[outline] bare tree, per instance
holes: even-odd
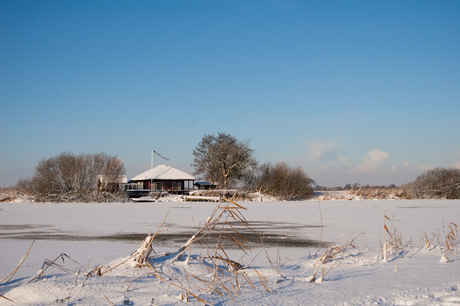
[[[110,184],[117,184],[121,182],[125,171],[123,163],[120,158],[113,156],[109,156],[103,153],[93,154],[85,154],[75,155],[71,153],[63,152],[57,156],[41,160],[36,168],[35,175],[30,179],[23,179],[19,180],[16,186],[21,192],[32,196],[38,201],[102,201],[108,191],[115,191],[109,189]]]
[[[253,150],[249,146],[249,141],[243,142],[239,141],[235,137],[225,133],[220,133],[216,136],[212,135],[205,135],[199,144],[193,151],[194,161],[191,166],[195,168],[195,175],[203,174],[205,179],[213,183],[219,183],[223,189],[228,188],[231,180],[241,178],[243,172],[248,168],[257,166],[257,161],[252,157]]]

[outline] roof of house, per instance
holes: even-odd
[[[159,165],[132,178],[132,181],[151,180],[195,180],[195,178],[191,175],[172,167],[168,165]]]

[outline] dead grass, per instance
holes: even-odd
[[[18,190],[16,188],[12,187],[7,187],[1,188],[0,186],[0,202],[13,202],[18,198],[19,194]]]
[[[390,188],[368,187],[363,187],[358,189],[352,189],[348,191],[348,195],[354,195],[360,197],[364,199],[411,199],[410,195],[406,189],[402,188]]]
[[[442,236],[439,229],[429,237],[425,231],[422,235],[421,241],[426,249],[430,251],[434,249],[438,249],[442,255],[441,262],[445,262],[447,263],[452,261],[454,257],[459,259],[458,246],[460,242],[459,230],[458,225],[454,222],[450,222],[446,232],[443,222],[442,230],[443,234]],[[443,242],[441,242],[441,238],[443,238]]]
[[[312,265],[315,269],[314,273],[310,277],[309,282],[322,282],[326,276],[333,268],[337,266],[348,256],[347,251],[350,247],[352,248],[356,248],[355,241],[360,235],[355,236],[351,235],[342,243],[339,243],[339,241],[343,235],[337,239],[331,242],[326,250],[320,255],[316,259]],[[319,278],[315,275],[321,270]]]
[[[458,227],[456,223],[452,222],[451,221],[448,227],[447,234],[444,230],[445,241],[444,243],[442,260],[446,261],[447,262],[451,262],[452,255],[458,259],[459,258],[458,253],[459,236]]]
[[[5,277],[1,280],[0,279],[0,284],[9,282],[13,277],[19,269],[25,260],[28,256],[31,249],[35,241],[35,239],[34,239],[31,244],[25,255],[22,258],[16,268]],[[0,294],[0,297],[14,303],[15,302],[11,300]]]
[[[403,239],[402,233],[398,231],[394,224],[396,222],[402,222],[402,221],[394,219],[394,215],[391,219],[385,213],[384,215],[383,223],[384,227],[384,243],[381,249],[381,253],[384,261],[388,262],[388,255],[394,254],[403,250],[403,243],[402,239]],[[386,222],[387,220],[390,221],[390,228],[387,227]]]
[[[371,187],[360,187],[362,188],[348,189],[350,190],[338,191],[334,190],[321,192],[317,199],[326,200],[370,200],[377,199],[375,200],[394,199],[412,199],[411,195],[407,189],[398,187],[393,188],[385,187],[387,188]]]

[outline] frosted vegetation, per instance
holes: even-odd
[[[85,154],[75,155],[71,153],[64,152],[56,156],[41,160],[36,168],[35,175],[30,179],[23,179],[19,180],[15,187],[19,196],[24,196],[28,197],[35,202],[101,202],[118,201],[122,200],[125,196],[112,187],[122,181],[125,171],[123,163],[121,159],[115,156],[109,156],[103,153],[93,154]]]

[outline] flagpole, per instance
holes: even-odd
[[[153,151],[154,151],[152,148],[151,153],[151,169],[153,169]],[[150,179],[150,190],[152,190],[152,179]]]

